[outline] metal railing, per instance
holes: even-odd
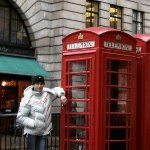
[[[26,150],[26,140],[23,134],[23,130],[19,128],[16,128],[16,114],[0,114],[0,150]],[[59,122],[60,114],[52,114],[53,129],[51,135],[52,136],[49,136],[47,141],[46,150],[59,150]]]

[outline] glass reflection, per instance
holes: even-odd
[[[72,98],[73,99],[82,99],[86,98],[86,93],[84,88],[72,88],[71,92]]]
[[[86,71],[86,61],[84,60],[80,60],[82,61],[76,61],[75,63],[75,61],[71,63],[70,72],[81,72]]]
[[[71,108],[72,106],[72,112],[86,112],[87,110],[87,102],[77,102],[73,101],[72,104]]]
[[[85,82],[88,82],[86,80],[87,76],[85,75],[72,75],[71,78],[70,85],[76,86],[77,85],[82,85],[89,84]]]

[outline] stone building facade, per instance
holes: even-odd
[[[86,11],[86,0],[78,0],[74,1],[70,0],[11,0],[13,5],[17,10],[19,12],[25,23],[29,32],[31,41],[32,41],[32,46],[36,49],[36,53],[37,59],[44,67],[49,73],[49,78],[51,81],[51,85],[54,86],[60,85],[61,75],[61,66],[62,38],[66,35],[76,30],[81,29],[86,27],[85,25],[86,19],[85,15]],[[109,20],[110,15],[109,10],[111,4],[123,7],[123,28],[122,30],[130,34],[132,33],[132,9],[138,10],[144,12],[144,33],[150,33],[150,8],[149,10],[150,5],[150,1],[146,0],[140,1],[142,0],[131,0],[133,1],[125,0],[96,0],[101,3],[99,3],[99,26],[110,27]]]

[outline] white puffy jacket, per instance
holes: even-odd
[[[52,89],[47,88],[43,88],[43,91],[40,93],[33,90],[33,86],[28,86],[24,91],[24,96],[21,101],[19,109],[17,116],[17,120],[24,126],[24,134],[41,135],[45,135],[49,134],[52,128],[51,113],[52,105],[52,101],[58,97],[59,97],[62,95],[64,95],[64,91],[62,88],[58,87],[56,87]]]

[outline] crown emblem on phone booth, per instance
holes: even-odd
[[[82,40],[83,38],[83,34],[81,33],[79,33],[78,38],[78,40]]]
[[[119,41],[121,40],[121,37],[118,33],[116,36],[116,40]]]

